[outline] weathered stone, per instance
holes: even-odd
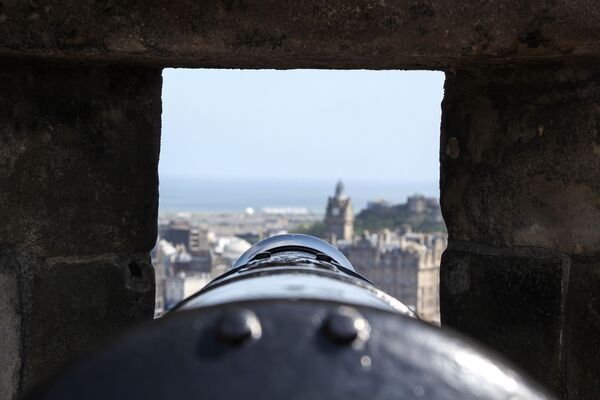
[[[547,63],[565,57],[587,60],[600,57],[600,8],[595,0],[576,0],[557,2],[508,0],[500,2],[469,1],[451,2],[440,0],[416,1],[346,0],[327,0],[294,2],[271,0],[214,0],[208,1],[178,0],[149,3],[141,1],[113,1],[91,2],[55,0],[40,0],[35,2],[3,1],[0,5],[0,55],[31,56],[59,59],[151,64],[161,66],[272,68],[395,68],[442,69],[467,66],[512,63]]]
[[[470,247],[466,245],[466,249],[456,250],[449,248],[443,255],[441,269],[440,298],[442,325],[454,328],[478,340],[499,352],[558,394],[564,391],[563,367],[561,358],[562,344],[561,324],[563,281],[564,272],[568,265],[568,259],[560,256],[525,250],[512,253],[506,250],[486,249],[466,250]]]
[[[554,68],[511,68],[447,72],[443,107],[441,147],[441,203],[450,238],[450,248],[443,257],[441,277],[441,306],[442,322],[478,339],[504,354],[566,399],[594,399],[600,390],[596,373],[599,363],[594,349],[600,348],[600,326],[597,296],[600,279],[599,264],[596,256],[600,250],[600,126],[600,76],[595,70],[580,66]]]
[[[443,105],[441,151],[441,197],[442,211],[448,227],[450,240],[467,241],[503,246],[534,246],[578,254],[600,251],[600,156],[600,75],[592,70],[505,69],[491,71],[447,73]]]
[[[19,275],[18,271],[6,265],[6,262],[0,257],[0,333],[1,337],[0,344],[0,399],[11,399],[16,395],[19,384],[20,372],[22,364],[22,360],[20,344],[21,320],[21,312],[22,304],[20,300],[20,292],[18,279]]]
[[[152,318],[154,306],[154,277],[148,254],[155,242],[158,199],[158,182],[157,171],[161,117],[161,73],[159,69],[116,66],[86,67],[36,63],[4,63],[0,67],[0,170],[0,311],[2,315],[0,326],[0,398],[13,398],[64,366],[68,360],[136,321]]]
[[[565,320],[565,344],[564,348],[567,379],[566,390],[570,399],[592,400],[597,399],[600,392],[600,381],[598,374],[600,347],[600,259],[596,257],[574,257],[569,277],[569,286],[566,299]]]
[[[151,250],[156,239],[156,220],[158,200],[157,168],[161,119],[161,75],[158,69],[115,67],[70,67],[37,64],[0,65],[0,170],[0,222],[0,244],[24,247],[43,257],[142,252]]]
[[[35,264],[28,281],[29,304],[23,320],[24,334],[22,338],[23,356],[22,384],[25,389],[29,388],[66,365],[68,361],[102,342],[125,327],[145,319],[151,319],[154,311],[154,273],[148,255],[132,255],[128,257],[103,257],[84,259],[76,258],[58,261],[46,260]]]
[[[38,258],[20,250],[1,249],[0,254],[0,283],[3,290],[0,297],[0,309],[3,313],[0,328],[2,339],[0,343],[2,367],[0,375],[2,399],[8,399],[31,388],[65,366],[68,361],[104,341],[113,334],[134,323],[152,317],[154,308],[154,279],[153,268],[147,255],[76,258],[58,260]]]

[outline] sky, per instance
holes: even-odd
[[[161,150],[159,172],[161,178],[173,178],[322,180],[343,179],[371,181],[427,182],[437,181],[439,176],[439,133],[444,76],[441,72],[412,71],[248,70],[166,69],[163,73],[163,102]]]

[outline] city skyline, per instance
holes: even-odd
[[[292,211],[228,213],[223,214],[191,213],[177,213],[159,219],[157,244],[151,255],[156,272],[156,314],[160,315],[187,297],[198,291],[212,279],[231,269],[236,260],[254,244],[264,239],[289,233],[303,233],[325,240],[340,250],[348,259],[354,268],[426,321],[439,324],[439,268],[441,255],[446,246],[447,236],[445,231],[438,229],[443,222],[437,199],[418,195],[409,197],[405,203],[391,207],[387,203],[376,202],[355,216],[353,212],[353,200],[340,180],[328,195],[325,215],[296,213]]]

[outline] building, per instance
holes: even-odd
[[[210,247],[210,242],[214,240],[214,234],[210,231],[206,229],[190,228],[189,233],[189,246],[187,246],[191,254],[200,253],[204,253],[209,251]]]
[[[214,265],[224,265],[227,269],[232,266],[235,261],[247,250],[251,247],[251,244],[246,240],[233,236],[224,236],[218,238],[214,246],[213,251],[215,258]]]
[[[176,255],[177,251],[175,247],[170,243],[163,239],[160,239],[152,252],[152,261],[155,273],[155,282],[156,286],[155,293],[155,316],[162,314],[167,309],[165,305],[165,284],[171,263],[172,257]]]
[[[428,204],[428,200],[425,196],[421,195],[412,195],[414,196],[409,196],[407,199],[407,204],[409,211],[416,214],[421,213],[423,213],[427,208]]]
[[[188,276],[181,272],[180,274],[167,277],[164,283],[164,302],[165,310],[172,308],[184,299],[196,293],[209,283],[213,277],[208,273],[204,273]]]
[[[170,221],[159,227],[160,237],[152,253],[152,259],[155,270],[156,291],[155,308],[155,316],[160,315],[188,296],[199,290],[213,278],[225,272],[239,256],[252,246],[246,240],[233,236],[218,236],[208,229],[197,227],[185,220]]]
[[[391,232],[387,230],[374,234],[366,232],[355,243],[339,245],[340,249],[346,256],[358,271],[387,293],[397,298],[408,306],[424,320],[435,323],[439,323],[439,268],[442,253],[447,245],[446,235],[441,233],[415,233],[403,226],[403,231]]]
[[[439,277],[441,256],[447,245],[447,235],[443,233],[426,233],[414,232],[410,224],[404,224],[394,231],[386,229],[375,233],[365,232],[358,238],[354,237],[354,219],[351,200],[344,192],[344,187],[341,181],[336,186],[335,195],[328,198],[325,220],[325,239],[340,248],[357,270],[387,293],[399,299],[426,321],[439,323]],[[411,214],[434,214],[439,210],[438,199],[415,195],[408,198],[406,207]],[[384,200],[369,202],[369,210],[392,209]]]
[[[160,239],[153,251],[153,263],[155,270],[155,279],[156,285],[155,316],[159,316],[185,298],[199,290],[211,280],[213,275],[211,265],[212,258],[209,251],[207,260],[204,256],[194,255],[187,251],[185,245],[181,244],[174,245],[164,239]]]
[[[168,226],[163,228],[159,234],[165,240],[174,245],[184,245],[189,249],[190,237],[190,227],[189,222],[185,221],[171,221]]]
[[[329,242],[334,244],[340,241],[352,241],[354,234],[353,227],[354,217],[351,200],[344,192],[344,185],[340,180],[336,186],[335,192],[334,196],[328,198],[325,220],[326,238]]]

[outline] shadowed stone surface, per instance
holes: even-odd
[[[563,289],[563,266],[565,262],[561,257],[547,255],[541,257],[531,254],[511,254],[510,251],[485,253],[447,249],[443,254],[440,291],[442,324],[459,330],[489,346],[510,359],[557,394],[562,394],[563,387],[561,356],[561,297]]]
[[[79,60],[96,60],[169,66],[271,68],[323,67],[328,68],[397,68],[442,69],[486,64],[548,62],[564,56],[591,59],[600,57],[600,8],[595,0],[562,1],[558,2],[509,0],[500,2],[484,1],[401,0],[397,1],[365,0],[335,0],[290,2],[273,0],[145,1],[140,0],[91,2],[55,0],[42,0],[33,2],[4,1],[0,3],[0,55],[24,55]]]
[[[570,399],[597,399],[600,392],[600,380],[598,374],[600,347],[600,257],[575,257],[573,263],[569,278],[569,290],[566,305],[566,317],[565,326],[568,393]]]
[[[11,265],[7,265],[6,260],[0,256],[0,314],[1,318],[0,327],[0,332],[2,336],[0,343],[0,399],[11,399],[16,393],[18,386],[20,369],[22,364],[20,347],[21,313],[21,305],[18,279],[19,273]]]
[[[469,334],[503,353],[566,399],[596,399],[600,388],[596,373],[600,364],[598,355],[600,327],[596,320],[597,295],[600,285],[597,256],[600,251],[600,75],[593,69],[578,68],[507,68],[486,71],[464,70],[447,73],[443,106],[441,148],[441,204],[449,235],[449,249],[443,257],[441,276],[441,311],[443,323]]]
[[[5,62],[0,65],[0,167],[0,271],[0,310],[2,314],[0,350],[0,398],[9,399],[16,393],[21,393],[62,367],[69,359],[136,321],[152,318],[154,306],[154,277],[148,254],[155,242],[158,192],[157,169],[160,133],[161,93],[161,77],[159,69],[116,66],[85,67]]]
[[[600,250],[600,81],[600,73],[586,70],[536,70],[507,69],[495,71],[447,73],[443,106],[441,149],[441,195],[442,211],[448,227],[450,240],[468,241],[504,246],[535,246],[573,253],[587,253]]]
[[[61,256],[109,254],[115,252],[141,252],[151,250],[156,239],[157,191],[157,166],[159,149],[161,78],[159,70],[121,67],[63,67],[55,65],[14,64],[0,66],[0,133],[0,187],[4,188],[0,193],[0,244],[25,246],[36,254],[50,257]]]
[[[74,357],[86,352],[93,346],[101,343],[113,334],[127,326],[139,321],[152,318],[154,310],[154,272],[149,257],[145,255],[134,255],[127,257],[113,257],[85,260],[73,260],[66,262],[41,261],[35,265],[26,284],[28,286],[30,307],[24,321],[22,387],[26,389],[58,370]]]

